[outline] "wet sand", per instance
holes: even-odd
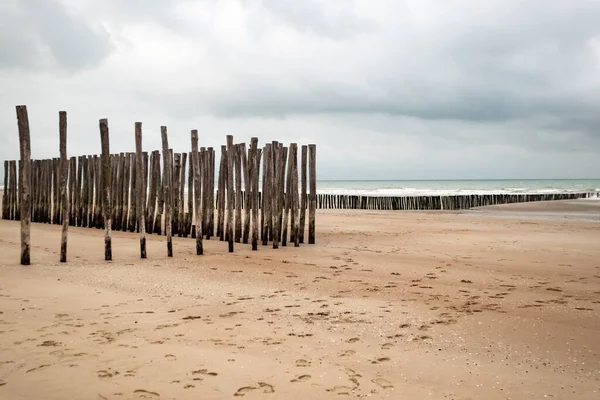
[[[167,259],[165,239],[154,235],[148,237],[148,260],[138,259],[139,240],[136,234],[114,232],[113,262],[103,261],[103,231],[69,227],[69,263],[59,264],[60,226],[32,224],[32,266],[19,266],[19,222],[0,220],[0,398],[5,399],[260,399],[380,398],[399,399],[596,399],[600,397],[600,225],[596,222],[559,219],[514,218],[515,208],[503,216],[491,218],[471,212],[423,212],[319,211],[317,221],[317,245],[274,249],[260,246],[258,252],[251,252],[248,245],[237,245],[235,254],[227,254],[225,242],[205,241],[205,257],[194,256],[194,240],[174,238],[174,259]],[[526,213],[547,212],[545,203],[531,203]],[[566,212],[563,203],[562,214],[585,212],[580,208]]]

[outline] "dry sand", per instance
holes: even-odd
[[[28,268],[19,265],[19,222],[0,221],[0,399],[225,399],[230,398],[259,399],[381,398],[398,399],[600,399],[600,223],[515,217],[508,207],[488,213],[331,211],[318,212],[318,245],[251,251],[247,245],[237,245],[235,254],[226,254],[226,244],[212,240],[205,243],[206,256],[196,257],[193,239],[174,239],[175,258],[167,260],[165,239],[149,235],[147,260],[138,260],[138,235],[114,232],[113,262],[103,262],[103,231],[85,228],[69,228],[69,264],[58,264],[60,226],[32,224],[32,263]],[[553,210],[573,212],[555,201]]]

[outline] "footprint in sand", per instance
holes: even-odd
[[[390,381],[380,378],[376,378],[378,379],[373,379],[372,382],[384,389],[393,388],[393,386]]]
[[[111,378],[114,376],[119,375],[119,372],[117,371],[105,370],[101,370],[97,371],[97,376],[100,378]]]
[[[200,370],[195,370],[190,373],[194,374],[199,374],[211,376],[218,376],[218,373],[214,372],[210,372],[206,369],[198,369]]]
[[[395,345],[392,343],[384,343],[381,347],[382,349],[387,350],[393,347]]]
[[[299,383],[304,382],[310,379],[311,377],[311,375],[301,375],[296,378],[291,380],[290,382],[295,383]]]
[[[352,388],[348,386],[334,386],[334,387],[330,389],[326,389],[327,392],[330,392],[337,395],[344,395],[349,396],[353,389],[354,388]]]
[[[297,361],[296,359],[295,365],[298,367],[308,367],[310,364],[310,362],[304,359],[298,359]]]
[[[352,350],[346,350],[339,353],[338,352],[338,357],[349,357],[354,355],[355,353],[356,355],[356,351]]]
[[[28,373],[45,368],[50,367],[50,365],[48,364],[45,364],[41,365],[37,367],[27,370],[26,373]]]
[[[274,387],[271,385],[267,383],[263,382],[258,382],[258,387],[252,386],[248,386],[240,388],[237,391],[234,395],[239,397],[244,396],[249,393],[257,390],[264,394],[274,393]]]
[[[169,361],[176,361],[176,356],[171,354],[167,354],[166,356],[165,354],[165,359],[167,359]]]
[[[385,362],[390,361],[390,358],[388,357],[381,357],[379,358],[370,362],[373,364],[377,364]]]
[[[134,393],[138,398],[143,399],[154,399],[160,397],[160,394],[156,392],[149,391],[141,389],[139,389],[134,391]]]

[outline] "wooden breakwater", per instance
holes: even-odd
[[[250,143],[234,143],[232,134],[227,136],[226,145],[220,147],[220,160],[217,165],[217,151],[211,147],[199,147],[198,130],[191,130],[191,152],[176,152],[169,147],[166,127],[161,127],[163,150],[142,151],[142,127],[139,121],[132,130],[137,152],[110,153],[108,121],[102,118],[99,123],[103,154],[66,157],[66,113],[60,112],[61,158],[4,160],[4,188],[2,202],[2,219],[22,220],[24,210],[28,210],[31,222],[63,225],[64,246],[66,250],[66,226],[105,229],[105,259],[112,260],[111,235],[112,230],[140,233],[140,257],[145,258],[145,234],[167,235],[168,256],[173,256],[171,235],[196,238],[197,255],[203,254],[202,240],[216,237],[227,242],[229,251],[233,251],[234,243],[251,243],[254,251],[259,243],[277,248],[292,243],[297,246],[304,242],[306,231],[309,244],[315,244],[316,190],[316,144],[302,145],[299,165],[297,144],[285,145],[274,140],[259,147],[257,138],[252,138]],[[21,142],[22,148],[29,149],[27,124],[27,138]],[[30,195],[23,197],[24,183],[30,188]],[[23,176],[24,164],[28,172]]]
[[[317,209],[353,209],[376,210],[458,210],[493,205],[542,201],[561,200],[570,200],[584,198],[600,197],[600,192],[577,192],[542,194],[485,194],[410,196],[373,196],[351,195],[317,194]]]

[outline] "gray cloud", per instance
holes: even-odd
[[[75,71],[95,66],[108,56],[111,50],[110,39],[108,34],[100,25],[92,29],[81,16],[70,14],[64,6],[56,0],[9,0],[1,6],[0,21],[0,68],[51,68],[55,67],[69,71]]]
[[[189,129],[199,128],[207,145],[217,146],[229,132],[244,140],[254,135],[262,139],[319,143],[321,178],[439,178],[566,177],[595,176],[600,159],[600,49],[600,2],[490,0],[477,4],[464,0],[450,2],[374,0],[338,1],[165,1],[13,0],[0,4],[0,84],[5,89],[0,96],[0,136],[7,145],[0,148],[0,158],[16,158],[14,104],[29,104],[35,157],[54,155],[57,110],[69,110],[70,153],[98,152],[97,119],[108,116],[115,148],[133,150],[133,122],[143,120],[147,147],[159,148],[158,126],[168,124],[174,146],[189,148]]]

